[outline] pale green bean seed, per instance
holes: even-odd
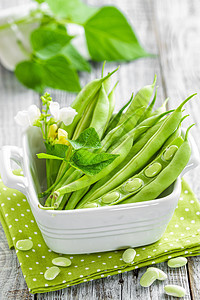
[[[44,274],[44,278],[47,280],[52,280],[56,278],[60,272],[60,269],[58,267],[54,266],[52,267],[49,268],[49,270],[48,268]]]
[[[93,202],[94,203],[91,203],[85,204],[83,208],[94,208],[98,207],[98,204]]]
[[[171,296],[178,297],[184,297],[186,293],[185,289],[183,287],[176,285],[166,285],[164,288],[166,294]]]
[[[168,266],[171,268],[176,268],[181,267],[187,264],[187,258],[183,257],[175,257],[177,258],[173,258],[168,261]]]
[[[102,202],[108,204],[113,202],[119,199],[120,195],[118,192],[112,192],[107,194],[106,194],[101,198]]]
[[[171,145],[168,149],[167,148],[163,155],[163,158],[168,161],[169,160],[171,160],[175,154],[178,149],[179,148],[175,145]]]
[[[148,167],[147,168],[144,172],[147,177],[153,177],[160,173],[160,172],[162,169],[162,165],[160,163],[156,162],[152,164]]]
[[[122,258],[125,263],[129,263],[133,262],[134,258],[135,258],[136,252],[134,249],[130,248],[129,248],[125,250],[122,256]]]
[[[31,249],[33,247],[33,243],[32,241],[28,239],[23,239],[25,240],[18,240],[16,244],[16,248],[19,250],[23,251],[27,251]]]
[[[143,183],[143,181],[139,178],[135,178],[132,180],[128,180],[123,186],[124,191],[127,192],[132,192],[136,191],[140,188],[142,187]]]
[[[63,257],[57,257],[53,259],[52,262],[53,264],[58,266],[67,267],[71,265],[71,260],[67,258]]]
[[[147,268],[147,270],[143,275],[140,280],[140,285],[143,287],[149,287],[159,276],[159,272],[156,270],[148,270]]]
[[[156,270],[158,272],[158,276],[157,279],[160,280],[166,280],[167,278],[167,274],[163,272],[163,271],[158,268],[153,267],[149,267],[147,270],[147,271],[152,270]]]

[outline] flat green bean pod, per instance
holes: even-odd
[[[163,151],[158,157],[142,170],[142,171],[126,181],[113,190],[101,196],[101,197],[90,202],[86,202],[86,206],[87,208],[89,203],[95,203],[99,206],[115,205],[123,201],[131,196],[136,194],[156,178],[156,177],[171,161],[164,159],[164,154],[170,151],[171,147],[175,147],[176,151],[182,145],[183,141],[182,137],[178,137],[170,144],[168,148]],[[83,206],[79,206],[79,208],[85,208],[84,204]]]
[[[125,113],[121,118],[120,120],[120,124],[124,122],[124,120],[128,118],[136,109],[142,106],[148,107],[147,106],[153,94],[154,89],[156,81],[156,76],[155,74],[154,80],[152,85],[148,85],[141,88],[135,96],[132,102]]]
[[[190,126],[187,130],[186,132],[185,139],[181,146],[178,149],[170,162],[162,172],[160,172],[156,178],[135,195],[134,195],[127,199],[121,202],[121,204],[138,202],[151,200],[156,198],[177,179],[187,164],[189,160],[191,153],[191,151],[189,143],[187,139],[189,129],[192,127]]]

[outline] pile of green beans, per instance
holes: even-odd
[[[175,181],[187,164],[190,157],[190,147],[188,141],[188,129],[184,137],[181,136],[181,124],[185,117],[182,114],[183,107],[194,95],[190,96],[185,100],[174,110],[166,111],[167,98],[161,106],[154,111],[153,108],[157,98],[156,75],[152,85],[148,85],[144,87],[134,96],[132,95],[130,99],[117,114],[113,114],[115,106],[115,97],[117,82],[112,88],[111,83],[111,76],[117,71],[115,70],[106,76],[102,74],[102,78],[94,80],[86,85],[73,102],[71,107],[77,110],[77,114],[72,123],[68,126],[61,125],[66,130],[70,139],[77,139],[82,132],[89,127],[94,127],[101,140],[102,147],[93,151],[97,153],[105,152],[118,155],[115,160],[98,173],[92,176],[86,175],[82,171],[75,168],[65,161],[63,161],[58,172],[57,177],[53,185],[46,191],[40,194],[40,197],[45,197],[45,204],[42,208],[47,209],[66,210],[98,207],[152,200],[157,197]],[[71,151],[70,146],[68,151]]]

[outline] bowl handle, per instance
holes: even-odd
[[[20,167],[23,167],[23,153],[21,148],[14,146],[4,146],[1,148],[0,155],[0,173],[4,184],[10,188],[16,189],[26,195],[27,191],[27,180],[25,177],[16,175],[13,174],[11,165],[11,161],[15,161]]]
[[[200,161],[200,156],[198,148],[196,143],[193,137],[190,133],[189,131],[188,138],[191,148],[191,156],[189,161],[187,165],[184,169],[181,174],[181,178],[184,175],[190,170],[197,167],[199,165]],[[185,129],[184,132],[185,134]]]

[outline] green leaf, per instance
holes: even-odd
[[[70,144],[72,145],[74,149],[78,150],[79,149],[96,149],[101,148],[101,142],[98,135],[96,131],[93,127],[88,127],[90,128],[85,129],[76,140],[69,140]]]
[[[68,149],[68,146],[63,144],[57,144],[53,145],[49,143],[45,143],[46,150],[47,154],[50,154],[57,157],[64,158],[66,157],[66,153]]]
[[[51,87],[57,89],[65,90],[73,92],[77,92],[80,91],[81,87],[80,88],[79,78],[76,71],[74,69],[70,63],[64,56],[60,55],[57,55],[47,60],[41,62],[43,67],[43,81],[46,86]]]
[[[57,28],[41,27],[36,29],[32,32],[30,37],[31,45],[37,56],[42,59],[47,59],[57,54],[72,38],[72,37],[62,30],[60,30]]]
[[[106,6],[108,7],[103,7],[84,24],[86,38],[88,46],[89,51],[92,58],[97,61],[101,61],[105,60],[112,61],[116,60],[125,61],[129,61],[141,57],[150,56],[142,47],[139,43],[135,34],[133,30],[123,14],[116,8],[112,6]]]
[[[19,81],[24,85],[29,88],[33,89],[38,92],[41,93],[43,93],[44,87],[42,75],[43,73],[43,68],[39,65],[36,63],[32,61],[25,61],[18,63],[15,68],[15,74]]]
[[[66,18],[78,24],[82,24],[86,22],[86,20],[92,16],[94,14],[95,14],[98,9],[99,8],[89,6],[83,3],[82,1],[78,0],[46,0],[46,1],[49,6],[51,10],[57,17],[62,18]]]
[[[79,71],[86,71],[90,72],[91,71],[91,67],[89,63],[84,59],[74,46],[69,43],[64,47],[61,49],[60,53],[64,55],[72,64],[75,69]]]
[[[44,153],[38,153],[40,154],[36,154],[39,159],[52,159],[59,160],[63,160],[65,159],[57,156]]]
[[[87,175],[91,176],[96,174],[103,170],[104,168],[114,161],[114,159],[119,155],[115,155],[107,153],[102,153],[96,154],[84,149],[76,150],[70,160],[70,164],[74,167],[81,170],[82,171]]]

